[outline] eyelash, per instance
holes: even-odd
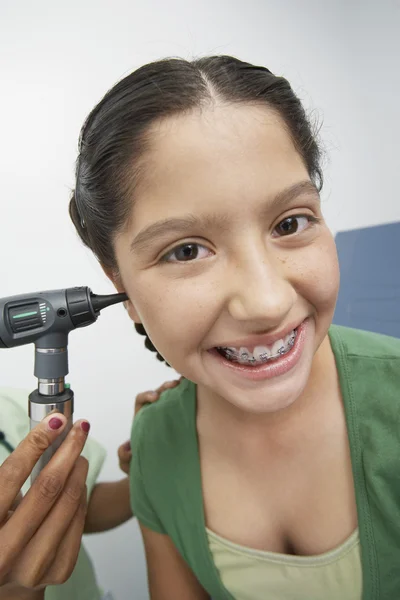
[[[320,223],[321,219],[313,215],[307,214],[295,214],[287,216],[283,219],[275,226],[274,231],[281,225],[286,222],[290,220],[295,220],[306,219],[308,224],[306,228],[299,232],[296,231],[295,233],[286,235],[278,236],[273,237],[291,237],[295,235],[300,235],[303,231],[307,230],[311,226]]]
[[[202,248],[206,250],[209,255],[211,251],[205,246],[196,242],[186,242],[175,247],[161,257],[160,262],[165,263],[179,263],[192,262],[198,258],[197,256],[192,260],[184,261],[186,260],[170,260],[171,257],[181,249],[186,247],[191,247]],[[292,234],[273,236],[276,237],[293,237],[302,233],[308,229],[309,227],[319,223],[321,220],[313,215],[305,214],[301,214],[297,215],[291,215],[280,221],[274,229],[274,231],[281,225],[285,222],[289,221],[290,219],[295,220],[306,219],[308,223],[308,227],[299,232],[296,232]]]
[[[187,242],[177,246],[171,250],[161,257],[160,262],[167,263],[177,263],[194,262],[189,260],[188,261],[170,260],[171,257],[181,249],[184,248],[191,247],[202,248],[206,250],[208,254],[211,252],[207,247],[197,242]],[[197,256],[194,258],[197,259]]]

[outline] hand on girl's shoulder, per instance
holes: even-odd
[[[155,402],[159,399],[163,392],[175,388],[180,384],[184,377],[181,377],[180,379],[167,382],[164,383],[155,390],[148,391],[140,393],[136,396],[135,403],[135,416],[143,406],[151,404]]]

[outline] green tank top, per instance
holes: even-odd
[[[329,335],[336,362],[346,415],[357,506],[362,570],[362,600],[393,600],[400,597],[400,340],[376,334],[332,326]],[[213,559],[206,530],[201,485],[201,479],[196,427],[196,386],[188,380],[176,388],[167,391],[158,402],[143,408],[135,418],[132,430],[131,494],[133,510],[139,520],[149,528],[169,536],[204,588],[216,600],[233,600],[233,596],[225,587]],[[304,600],[300,589],[298,599]],[[268,595],[268,580],[264,589]]]
[[[47,587],[45,593],[45,600],[101,600],[102,593],[97,583],[94,568],[82,543],[75,569],[68,581],[61,585]],[[8,444],[15,448],[27,434],[29,430],[29,425],[27,409],[28,404],[27,399],[29,394],[25,391],[8,388],[0,388],[0,429],[4,434]],[[94,440],[89,438],[82,453],[89,462],[89,469],[86,483],[89,497],[97,478],[105,458],[105,450]],[[0,443],[0,463],[1,465],[10,453],[6,445]],[[29,486],[29,481],[23,486],[23,493],[25,494]]]

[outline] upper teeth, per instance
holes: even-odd
[[[285,353],[293,346],[296,335],[296,331],[294,330],[284,338],[277,340],[270,346],[261,345],[254,348],[253,353],[246,347],[234,348],[236,347],[224,347],[220,348],[229,356],[227,357],[234,359],[243,364],[248,363],[261,362],[265,362],[270,359]]]

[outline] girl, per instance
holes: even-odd
[[[150,592],[153,600],[199,599],[282,600],[357,600],[400,596],[400,507],[398,399],[400,380],[400,342],[391,338],[331,326],[339,284],[338,266],[334,240],[322,217],[319,194],[322,184],[319,148],[303,108],[287,81],[266,69],[223,56],[192,61],[167,60],[144,66],[113,87],[89,115],[81,134],[75,189],[69,212],[83,242],[92,249],[118,290],[129,293],[128,312],[148,346],[186,378],[180,386],[140,413],[133,426],[132,505],[141,525],[147,560]]]

